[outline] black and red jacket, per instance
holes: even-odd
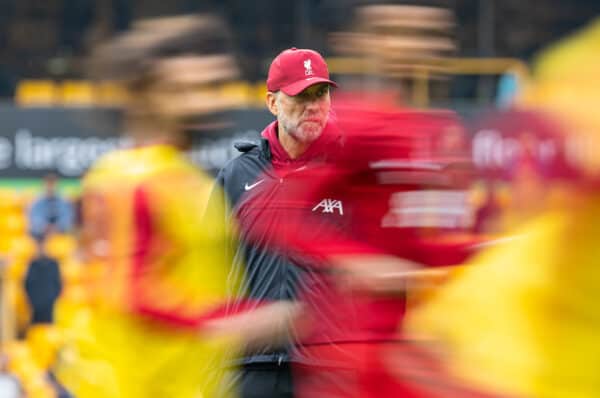
[[[290,159],[277,141],[277,122],[273,122],[263,131],[261,140],[257,143],[238,143],[234,146],[242,153],[230,162],[217,174],[217,182],[221,187],[230,210],[230,216],[238,231],[239,243],[232,247],[236,264],[244,269],[246,278],[243,294],[257,302],[267,302],[281,300],[298,300],[298,292],[318,289],[320,277],[315,276],[321,271],[314,269],[314,258],[297,250],[284,250],[280,243],[287,239],[280,235],[286,230],[285,223],[287,219],[296,219],[312,212],[314,205],[306,201],[302,193],[295,199],[282,201],[282,198],[292,198],[288,191],[299,188],[295,176],[310,168],[323,164],[342,144],[342,137],[333,124],[329,122],[322,134],[299,159]],[[265,347],[263,351],[242,358],[241,363],[274,362],[290,361],[289,351]],[[323,217],[315,217],[315,221],[323,219],[323,226],[329,228],[333,225],[345,230],[343,215],[336,213],[322,213]],[[318,234],[318,224],[313,224],[314,230]],[[323,292],[316,291],[315,295],[322,296]]]

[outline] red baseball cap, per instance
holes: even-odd
[[[337,88],[336,83],[329,79],[329,73],[327,65],[324,59],[318,52],[308,49],[298,49],[294,47],[281,52],[272,62],[269,69],[267,81],[267,87],[268,91],[275,92],[281,90],[287,95],[294,96],[298,94],[308,87],[320,83],[327,83]]]

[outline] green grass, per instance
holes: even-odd
[[[0,189],[10,189],[18,191],[32,191],[36,192],[40,191],[43,185],[43,178],[0,178]],[[60,192],[66,195],[74,195],[80,192],[80,179],[59,179],[58,186]]]

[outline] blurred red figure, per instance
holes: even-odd
[[[286,184],[282,187],[277,181],[265,179],[253,192],[254,199],[238,211],[249,213],[262,208],[240,226],[250,238],[263,239],[266,230],[275,235],[272,239],[290,256],[311,258],[303,262],[317,269],[318,276],[303,281],[305,288],[301,297],[305,305],[305,314],[295,330],[303,335],[295,353],[304,359],[296,368],[296,389],[301,397],[376,397],[395,396],[408,389],[395,379],[386,364],[386,351],[401,340],[397,330],[406,310],[405,291],[412,276],[417,276],[422,266],[443,266],[459,264],[469,255],[477,240],[467,233],[473,221],[466,193],[472,172],[469,166],[468,141],[456,116],[452,112],[437,111],[427,112],[389,109],[385,111],[366,110],[354,104],[346,106],[340,105],[332,117],[342,133],[343,143],[332,147],[325,163],[308,163],[300,169],[292,168],[285,174]]]

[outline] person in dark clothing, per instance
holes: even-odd
[[[38,254],[30,263],[25,277],[24,286],[30,305],[32,312],[31,325],[53,323],[53,315],[54,305],[62,290],[62,285],[59,265],[57,261],[46,254],[43,247],[44,243],[41,240],[38,244]]]
[[[275,58],[270,67],[267,83],[267,108],[278,118],[263,130],[260,143],[240,143],[235,146],[243,154],[229,163],[217,175],[217,183],[222,187],[232,215],[239,225],[242,244],[234,248],[236,262],[245,266],[246,278],[245,293],[258,303],[281,302],[290,304],[290,311],[294,311],[298,292],[309,290],[305,285],[310,281],[310,267],[303,266],[304,259],[280,251],[269,245],[270,234],[265,232],[263,243],[255,239],[244,239],[253,234],[251,230],[254,217],[266,217],[276,220],[284,218],[287,211],[293,210],[293,205],[285,209],[260,208],[262,203],[284,183],[287,176],[323,160],[340,145],[341,135],[330,119],[330,87],[336,84],[329,79],[328,67],[321,55],[312,50],[292,48],[284,51]],[[293,397],[293,386],[290,350],[274,346],[265,346],[261,349],[246,353],[238,360],[242,368],[234,379],[242,398],[277,397]],[[294,355],[294,361],[302,360]]]

